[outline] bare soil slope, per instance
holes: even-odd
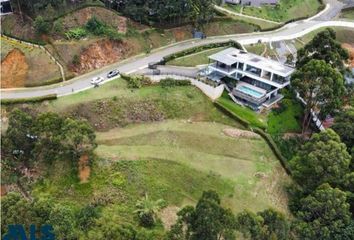
[[[26,79],[27,77],[29,66],[26,60],[25,54],[20,50],[16,48],[15,48],[9,52],[1,62],[1,88],[8,88],[23,87]]]

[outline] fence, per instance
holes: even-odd
[[[50,58],[59,68],[62,78],[63,81],[65,81],[65,74],[63,66],[60,63],[45,47],[45,46],[40,45],[28,42],[14,38],[2,34],[1,37],[1,38],[6,40],[10,42],[14,42],[20,45],[23,45],[31,47],[39,48],[45,52]]]

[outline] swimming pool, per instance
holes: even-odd
[[[263,96],[265,94],[249,87],[242,85],[244,86],[237,87],[237,91],[238,90],[244,93],[252,96],[256,98],[259,98]]]

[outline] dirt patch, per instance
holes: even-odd
[[[175,224],[176,223],[178,218],[177,213],[177,212],[181,209],[176,206],[169,206],[165,208],[159,213],[159,218],[160,218],[166,230],[170,230],[171,226]]]
[[[29,66],[26,60],[25,54],[20,50],[16,48],[9,52],[1,62],[1,88],[8,88],[23,87],[26,79],[27,77]]]
[[[89,177],[90,175],[91,169],[89,165],[89,159],[88,155],[84,155],[80,157],[79,164],[79,173],[80,183],[84,183],[88,182]]]
[[[223,132],[225,135],[236,138],[259,138],[261,137],[257,134],[250,131],[248,131],[232,128],[226,128],[228,129],[224,129]]]
[[[127,29],[127,19],[124,17],[118,15],[114,12],[110,10],[98,7],[89,7],[82,9],[70,14],[61,20],[63,24],[65,30],[67,30],[71,28],[79,27],[85,25],[89,19],[90,19],[94,16],[101,21],[110,26],[114,28],[119,32],[124,33],[126,33]]]
[[[343,46],[342,47],[348,50],[350,56],[349,59],[349,65],[352,67],[354,67],[354,44],[351,44],[345,43],[341,45]]]
[[[128,52],[128,49],[125,43],[115,41],[105,40],[100,40],[90,45],[80,53],[80,63],[71,67],[73,72],[77,73],[81,73],[89,71],[95,69],[100,68],[104,66],[118,61],[125,58]]]

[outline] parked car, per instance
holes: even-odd
[[[117,70],[113,70],[111,71],[107,74],[107,78],[111,78],[116,76],[120,74],[121,73]]]
[[[96,77],[91,80],[91,84],[96,85],[97,85],[105,80],[104,79],[103,77]]]

